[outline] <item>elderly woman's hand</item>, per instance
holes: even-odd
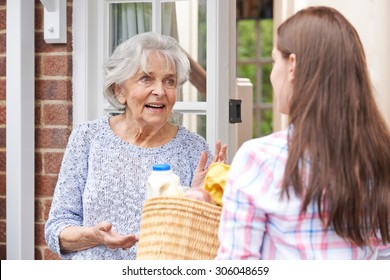
[[[63,253],[65,253],[87,249],[93,247],[97,245],[104,245],[111,249],[119,249],[117,248],[127,249],[133,246],[138,242],[138,236],[133,234],[122,235],[112,230],[112,223],[105,221],[103,221],[91,227],[77,226],[71,226],[67,227],[61,231],[59,238],[60,238],[60,248]]]
[[[198,165],[195,171],[191,186],[191,188],[202,188],[204,183],[204,180],[206,176],[208,169],[206,168],[207,160],[208,160],[207,153],[203,151],[200,158]],[[227,144],[221,144],[221,141],[217,141],[216,145],[215,154],[212,163],[215,162],[221,162],[226,163],[226,158]]]
[[[112,230],[112,224],[108,222],[104,221],[95,226],[94,229],[95,233],[98,237],[98,240],[100,240],[100,244],[102,244],[106,246],[111,249],[126,249],[130,248],[135,245],[134,244],[138,242],[138,236],[133,234],[122,235]]]

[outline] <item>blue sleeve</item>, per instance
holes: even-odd
[[[64,155],[62,163],[54,193],[48,220],[45,225],[45,238],[47,243],[50,248],[64,259],[70,259],[75,253],[62,254],[60,250],[59,237],[60,232],[65,228],[71,226],[83,226],[83,206],[82,199],[88,171],[88,156],[90,144],[90,137],[87,125],[75,127],[71,134]]]

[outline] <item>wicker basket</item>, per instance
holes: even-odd
[[[213,259],[216,255],[219,243],[217,235],[219,222],[221,213],[221,207],[217,206],[198,200],[182,197],[156,197],[146,201],[143,209],[138,248],[137,255],[137,260],[170,260],[174,259],[187,260],[202,260]]]

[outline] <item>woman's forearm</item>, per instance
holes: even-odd
[[[94,228],[92,227],[70,226],[61,231],[59,236],[60,242],[60,247],[61,251],[65,253],[70,252],[82,250],[90,248],[100,244],[99,237]]]

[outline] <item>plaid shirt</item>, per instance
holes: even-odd
[[[220,245],[216,259],[373,259],[390,256],[390,246],[382,246],[378,244],[371,247],[360,248],[338,236],[332,229],[324,230],[315,204],[309,205],[306,214],[300,214],[301,202],[303,201],[290,190],[290,200],[285,197],[281,198],[281,186],[288,154],[287,136],[288,129],[265,137],[248,141],[239,150],[233,160],[223,198],[223,208],[219,230]],[[307,171],[304,179],[307,179]]]

